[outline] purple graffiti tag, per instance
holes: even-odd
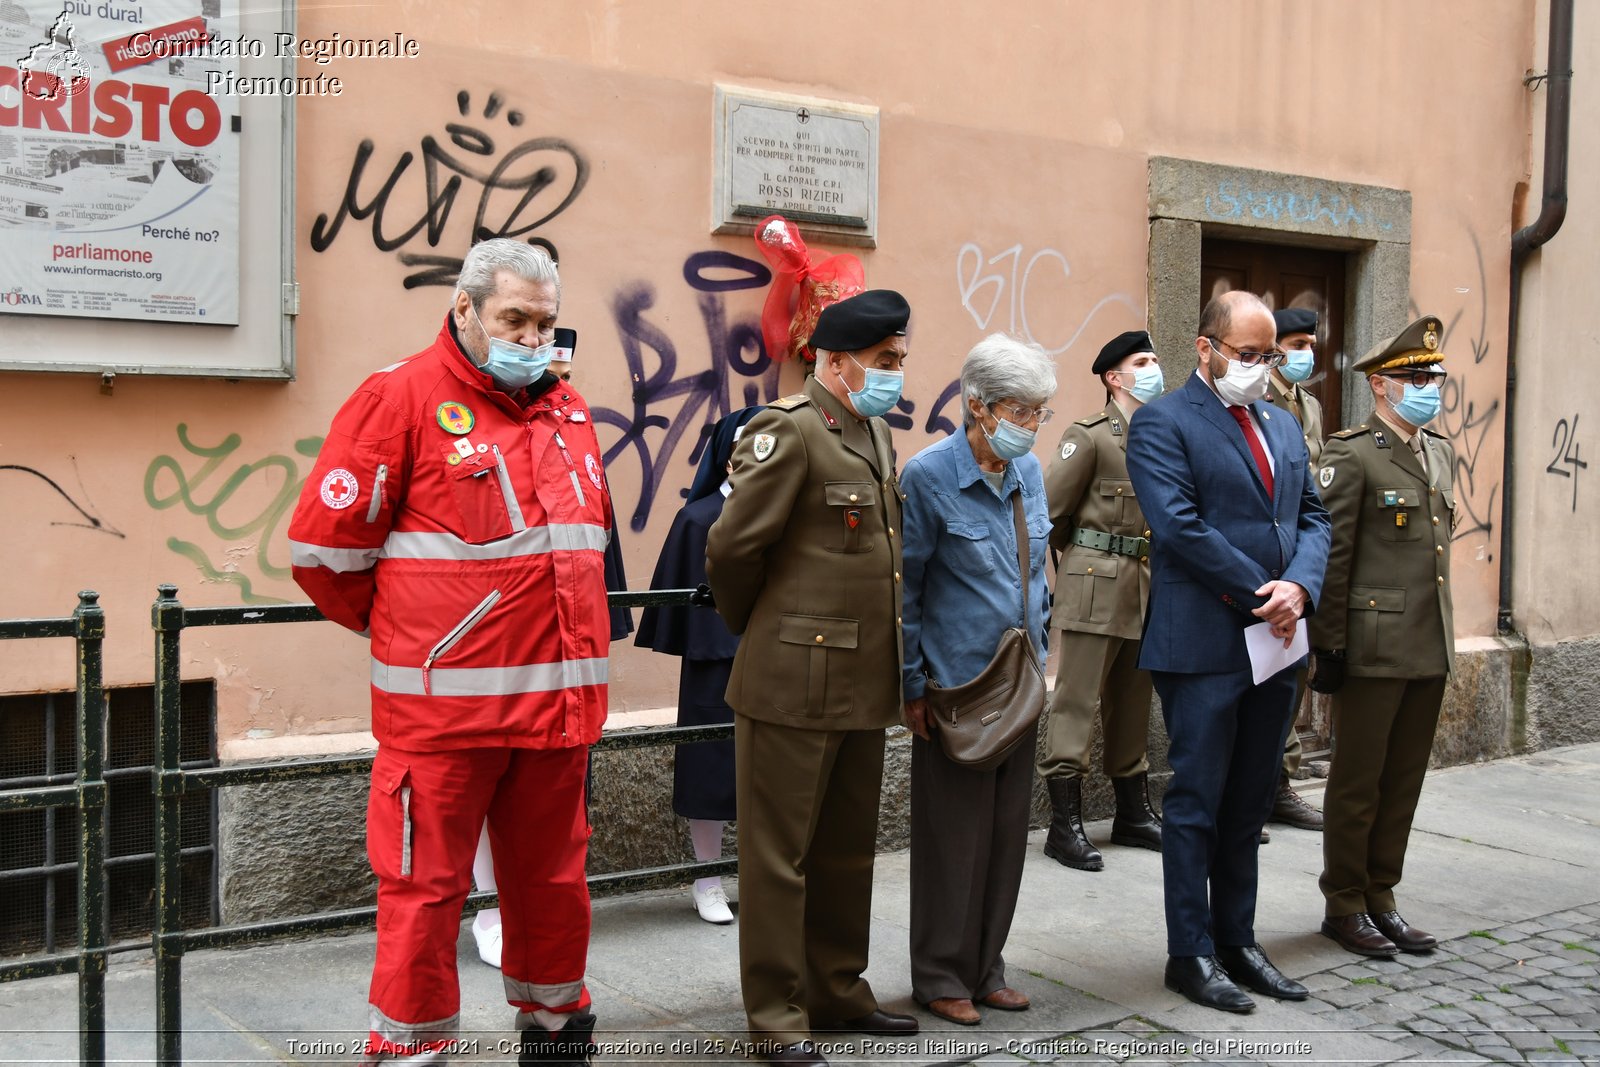
[[[596,422],[617,427],[622,435],[602,456],[608,469],[630,449],[640,464],[640,497],[628,524],[635,531],[643,530],[683,436],[692,429],[697,431],[688,459],[690,470],[699,461],[711,424],[732,410],[776,398],[779,368],[766,355],[757,317],[749,315],[730,320],[724,293],[767,286],[771,277],[765,264],[718,249],[692,254],[685,261],[682,275],[687,285],[701,294],[697,301],[705,331],[709,364],[705,370],[678,376],[678,348],[667,331],[645,316],[656,303],[656,290],[642,279],[622,285],[612,299],[612,312],[633,386],[631,415],[601,406],[592,409]],[[656,368],[647,373],[645,350],[655,354]],[[734,400],[735,378],[744,379],[740,400]],[[664,404],[682,398],[671,414],[661,411]],[[652,430],[663,431],[654,446],[646,433]]]

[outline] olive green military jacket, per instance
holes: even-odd
[[[1126,418],[1113,401],[1104,410],[1068,425],[1044,479],[1052,524],[1050,542],[1060,553],[1051,623],[1055,628],[1135,640],[1141,636],[1151,576],[1147,550],[1142,558],[1075,543],[1074,532],[1079,529],[1136,538],[1150,536],[1126,468]]]
[[[1320,401],[1312,394],[1299,385],[1290,383],[1285,387],[1275,373],[1271,378],[1267,400],[1276,407],[1292,415],[1300,424],[1310,459],[1310,467],[1314,473],[1318,468],[1325,440],[1324,420]]]
[[[1420,431],[1427,456],[1427,475],[1399,433],[1376,417],[1367,425],[1333,434],[1322,455],[1316,479],[1332,522],[1332,540],[1320,609],[1310,619],[1310,642],[1315,649],[1345,650],[1349,676],[1416,678],[1445,676],[1454,665],[1453,616],[1450,582],[1450,537],[1455,522],[1454,451],[1446,438],[1425,429]]]
[[[813,377],[801,393],[775,402],[747,424],[734,453],[731,492],[707,539],[707,574],[719,613],[733,633],[742,635],[726,694],[729,705],[744,716],[793,727],[840,730],[883,728],[901,722],[901,500],[887,425],[880,419],[858,420]]]

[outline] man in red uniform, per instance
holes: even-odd
[[[587,1061],[595,1023],[583,979],[590,928],[584,783],[588,746],[599,738],[606,711],[609,628],[602,562],[611,510],[591,415],[579,394],[547,370],[560,296],[557,268],[543,250],[507,238],[473,246],[465,259],[451,308],[433,345],[368,377],[337,413],[289,528],[295,579],[329,619],[371,638],[372,729],[380,745],[373,767],[368,817],[368,856],[379,880],[377,957],[371,985],[367,1062],[443,1063],[460,1026],[456,949],[478,831],[487,817],[504,919],[502,968],[507,999],[517,1010],[520,1063]]]

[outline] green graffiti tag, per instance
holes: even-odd
[[[253,559],[260,578],[280,580],[290,576],[290,566],[274,563],[268,554],[280,525],[296,502],[310,465],[303,474],[295,458],[278,453],[240,465],[203,500],[199,498],[220,468],[240,447],[243,439],[234,432],[212,447],[192,442],[185,423],[175,427],[179,443],[189,456],[203,461],[194,472],[185,471],[184,462],[167,454],[153,458],[145,472],[144,492],[147,505],[160,511],[181,504],[189,513],[204,516],[210,530],[216,537],[233,541],[256,535]],[[167,539],[167,548],[194,563],[204,580],[235,584],[244,603],[282,603],[286,601],[254,592],[250,576],[226,564],[218,567],[203,547],[173,536]],[[319,435],[295,440],[294,451],[300,456],[315,460],[323,440]],[[252,515],[222,517],[223,510],[240,490],[247,490],[242,508],[247,513],[256,508]],[[163,475],[170,475],[170,491],[163,492]]]

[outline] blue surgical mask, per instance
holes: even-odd
[[[998,458],[1008,461],[1016,459],[1030,452],[1036,440],[1036,431],[1027,430],[997,416],[997,425],[993,434],[983,431],[990,447]]]
[[[851,361],[864,371],[864,383],[862,388],[847,393],[858,414],[867,418],[882,416],[895,407],[902,395],[903,383],[903,372],[863,367],[852,355]],[[841,373],[840,380],[844,380]]]
[[[1392,402],[1396,414],[1410,424],[1417,427],[1425,426],[1438,415],[1441,405],[1440,391],[1437,385],[1418,387],[1409,383],[1404,385],[1402,399],[1398,402]]]
[[[474,307],[473,315],[488,341],[488,357],[481,369],[508,391],[525,388],[541,378],[550,364],[556,347],[553,341],[534,348],[491,336],[483,326]]]
[[[1147,403],[1161,395],[1164,390],[1164,375],[1159,364],[1149,364],[1133,370],[1134,380],[1132,387],[1125,386],[1126,391],[1142,404]]]
[[[1292,383],[1303,382],[1312,375],[1314,368],[1314,351],[1310,349],[1288,351],[1286,360],[1280,369],[1280,374],[1288,381]]]

